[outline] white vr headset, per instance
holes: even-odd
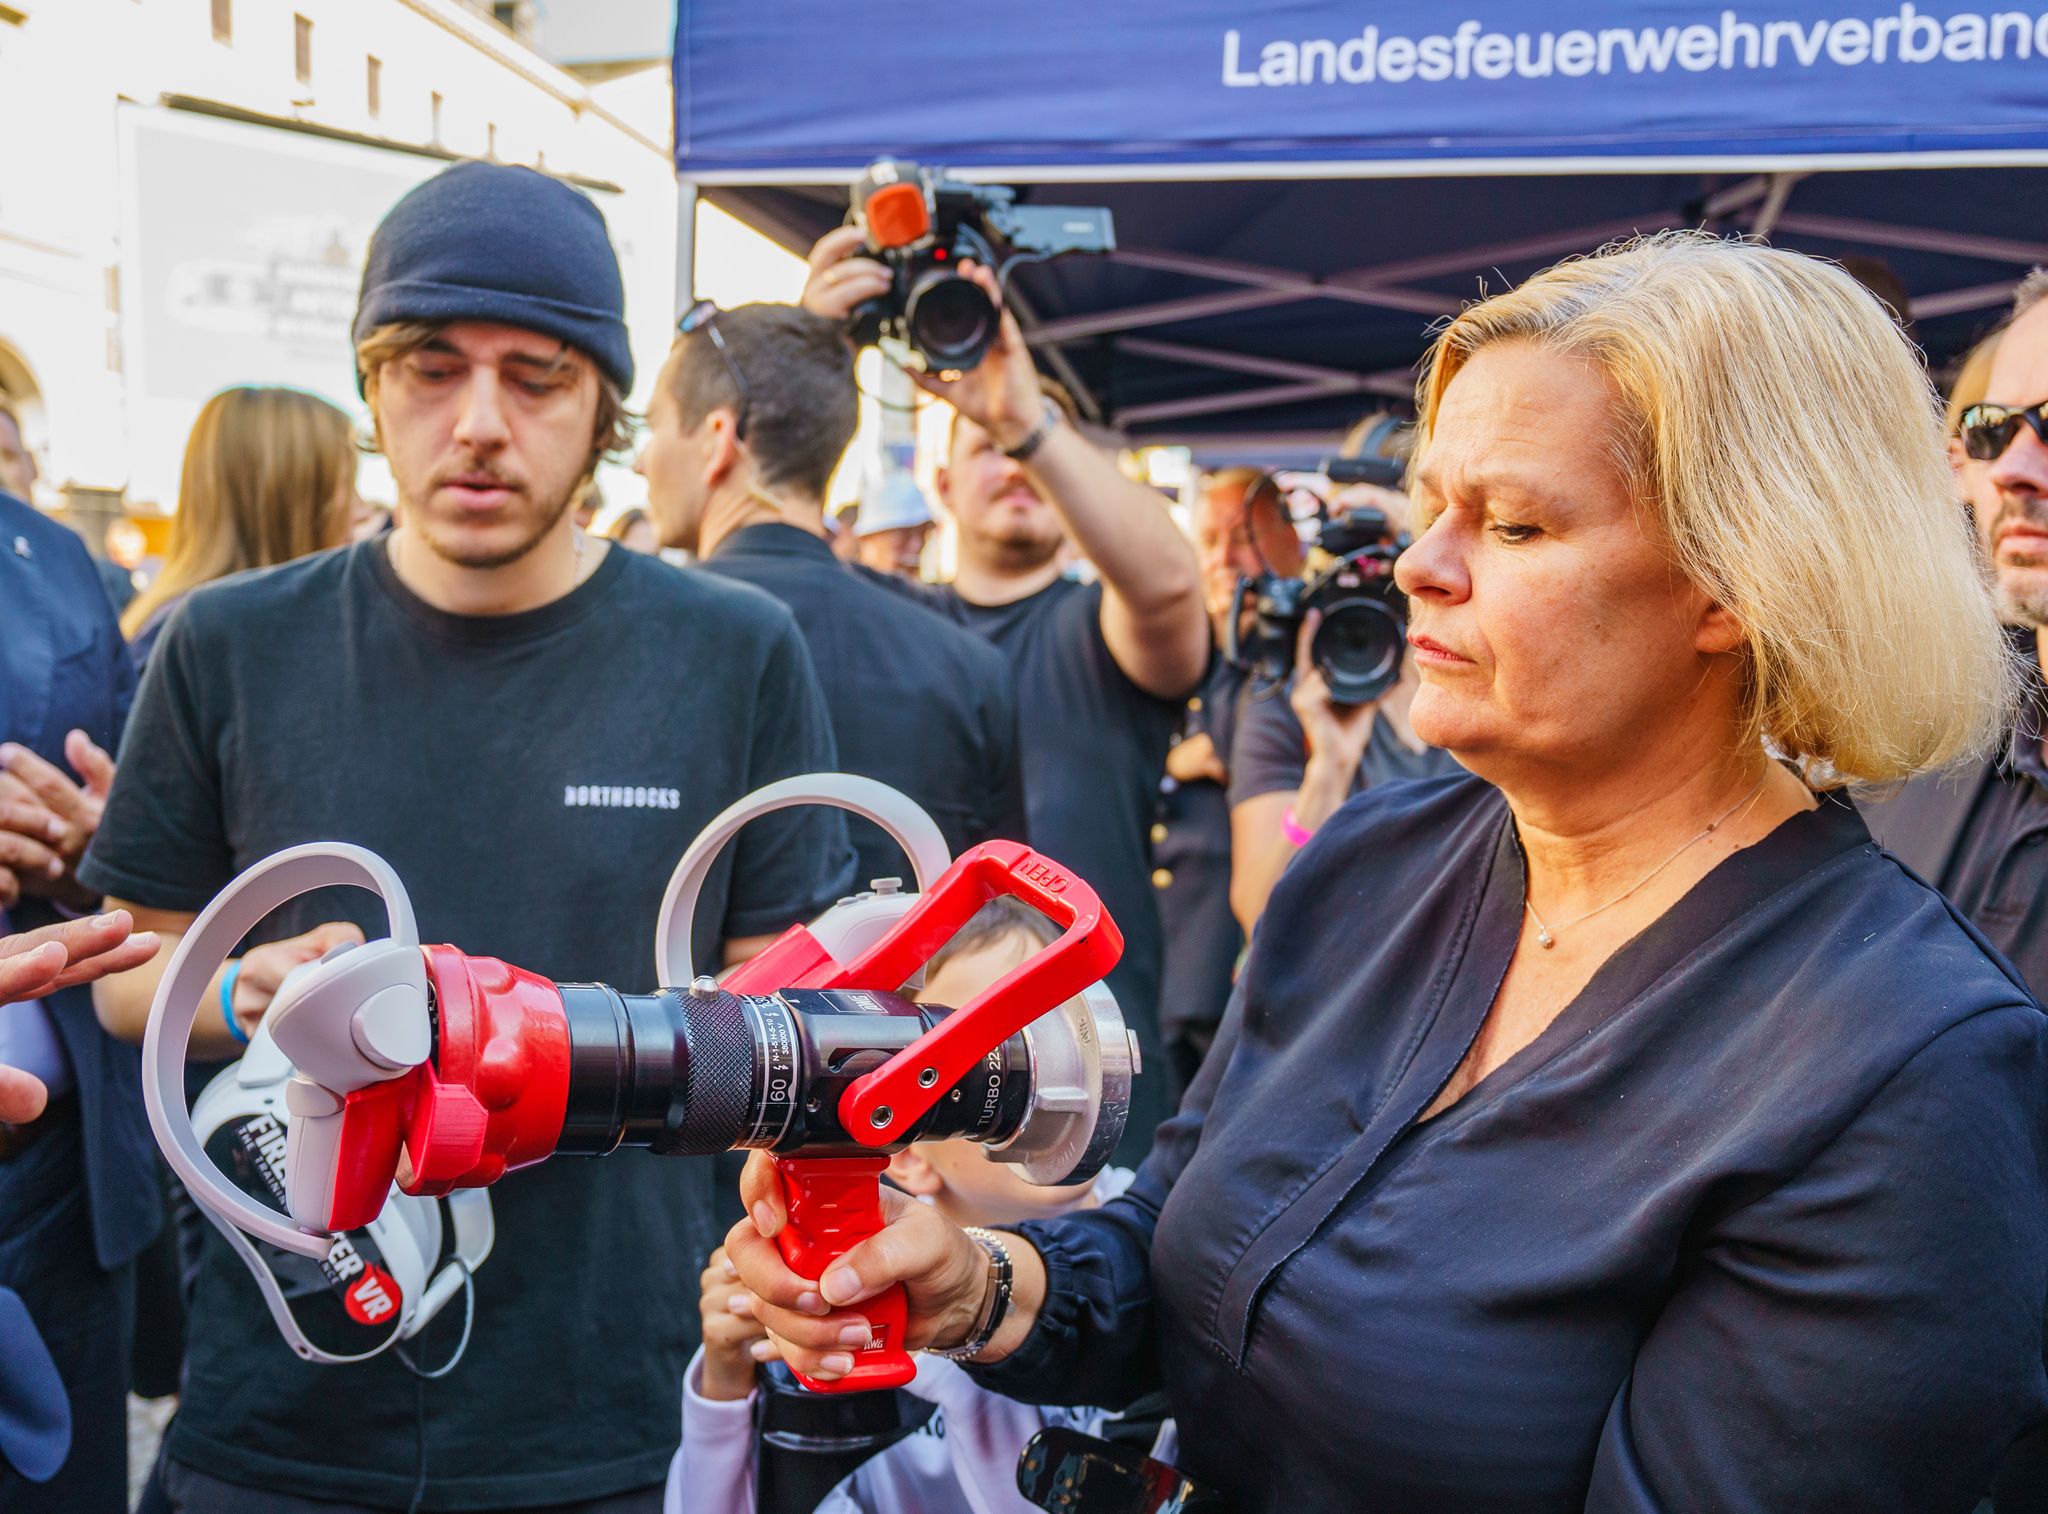
[[[361,1362],[419,1334],[453,1299],[467,1291],[470,1276],[490,1254],[495,1238],[493,1211],[484,1189],[461,1190],[442,1199],[405,1195],[394,1187],[379,1216],[361,1229],[333,1237],[323,1257],[314,1259],[252,1240],[207,1204],[203,1210],[248,1267],[276,1324],[295,1353],[307,1361],[331,1363]],[[191,1111],[193,1131],[207,1154],[247,1192],[266,1191],[283,1206],[288,1132],[295,1120],[286,1093],[295,1068],[261,1026],[240,1060],[214,1077]]]

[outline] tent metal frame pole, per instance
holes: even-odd
[[[1775,227],[1781,224],[1786,203],[1793,188],[1804,175],[1776,174],[1770,177],[1769,186],[1762,203],[1750,225],[1750,234],[1758,238],[1767,238]]]
[[[1914,298],[1910,302],[1910,315],[1915,319],[1929,319],[1990,308],[2005,304],[2011,299],[2019,280],[2015,278]]]
[[[695,269],[696,237],[696,214],[699,196],[698,186],[694,181],[678,176],[675,230],[675,254],[674,315],[678,322],[696,301]]]
[[[1707,198],[1700,212],[1700,222],[1707,223],[1724,218],[1765,198],[1779,179],[1789,177],[1795,180],[1808,176],[1803,174],[1756,174],[1715,192]]]
[[[1351,281],[1326,280],[1285,269],[1154,250],[1121,248],[1104,255],[1107,262],[1265,288],[1301,299],[1325,298],[1432,315],[1454,313],[1457,302],[1449,297],[1428,291],[1392,287],[1392,280],[1362,288]]]
[[[1140,356],[1265,377],[1346,387],[1371,376],[1351,371],[1298,361],[1268,358],[1221,349],[1133,336],[1117,342],[1118,350]]]
[[[1398,303],[1388,287],[1412,279],[1434,277],[1501,262],[1521,261],[1585,249],[1638,231],[1661,229],[1681,222],[1677,212],[1661,212],[1656,215],[1604,222],[1506,242],[1348,270],[1317,281],[1288,275],[1282,270],[1257,270],[1256,265],[1224,264],[1245,276],[1257,271],[1262,275],[1252,287],[1048,321],[1028,335],[1032,346],[1039,347],[1152,326],[1195,320],[1307,300],[1324,299],[1388,306],[1434,315],[1454,314],[1462,302],[1456,297],[1421,291],[1401,291]],[[1220,278],[1234,275],[1196,267],[1210,261],[1137,250],[1110,254],[1111,259],[1162,268]]]
[[[1680,223],[1680,214],[1666,211],[1560,230],[1500,243],[1465,248],[1345,271],[1331,276],[1325,283],[1357,286],[1437,277],[1501,263],[1533,260],[1592,247],[1645,230],[1659,230]]]
[[[1035,348],[1148,326],[1197,319],[1296,302],[1309,297],[1300,293],[1259,288],[1247,288],[1048,321],[1026,334],[1029,342]]]
[[[1009,183],[1174,182],[1195,179],[1274,180],[1607,174],[1746,175],[1684,207],[1338,272],[1319,277],[1280,267],[1149,248],[1124,248],[1107,256],[1111,262],[1237,286],[1203,294],[1043,321],[1019,292],[1010,294],[1028,343],[1070,390],[1088,420],[1118,428],[1347,394],[1376,393],[1405,398],[1413,391],[1411,369],[1367,374],[1199,344],[1131,336],[1114,341],[1115,349],[1137,357],[1283,381],[1268,386],[1144,404],[1109,412],[1078,371],[1063,344],[1320,299],[1435,316],[1456,313],[1461,298],[1411,286],[1417,282],[1589,250],[1618,238],[1683,225],[1733,221],[1754,236],[1810,237],[2030,267],[2048,264],[2048,244],[1787,209],[1792,188],[1813,174],[1838,170],[2048,167],[2048,152],[2032,149],[1868,154],[1781,154],[1377,162],[1305,162],[951,166],[964,179]],[[695,209],[703,186],[851,182],[855,169],[720,169],[678,174],[676,292],[679,312],[694,300]],[[1912,315],[1924,319],[1993,308],[2009,299],[2016,277],[1942,291],[1912,300]]]
[[[1106,413],[1100,401],[1068,356],[1054,344],[1042,347],[1047,364],[1069,392],[1085,418],[1098,425],[1106,425]],[[1021,327],[1025,330],[1027,346],[1037,346],[1033,333],[1043,327],[1027,295],[1013,287],[1005,291],[1005,299],[1015,312]]]
[[[1357,377],[1342,385],[1328,382],[1300,383],[1131,406],[1114,412],[1113,422],[1120,430],[1139,423],[1189,418],[1200,415],[1257,408],[1349,394],[1372,393],[1400,399],[1412,398],[1414,385],[1413,369],[1405,367]]]
[[[1795,234],[2015,264],[2028,267],[2048,263],[2048,243],[2034,243],[1828,215],[1791,213],[1779,217],[1778,229]]]

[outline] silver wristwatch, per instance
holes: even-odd
[[[958,1362],[971,1360],[987,1348],[1006,1316],[1013,1289],[1013,1268],[1007,1245],[998,1233],[977,1227],[968,1227],[964,1232],[988,1254],[990,1274],[979,1317],[965,1341],[952,1348],[924,1348],[927,1354]]]

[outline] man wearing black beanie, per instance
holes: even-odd
[[[409,887],[423,935],[554,977],[647,989],[656,913],[669,869],[713,814],[762,783],[837,765],[825,705],[791,615],[764,595],[585,538],[568,507],[604,452],[619,445],[632,373],[619,272],[598,210],[568,186],[525,169],[465,162],[401,198],[372,240],[354,332],[360,382],[399,490],[401,526],[385,537],[195,591],[165,632],[131,721],[88,875],[148,927],[173,936],[242,867],[295,842],[347,839],[382,853]],[[389,1351],[360,1366],[308,1366],[287,1351],[241,1264],[210,1234],[191,1317],[188,1380],[159,1472],[172,1507],[195,1514],[391,1509],[656,1510],[677,1431],[673,1408],[697,1328],[672,1293],[716,1244],[720,1202],[710,1162],[621,1153],[598,1163],[544,1164],[493,1187],[497,1244],[474,1278],[474,1333],[453,1372],[426,1382]],[[699,958],[737,960],[846,891],[851,859],[837,814],[808,808],[756,821],[696,921]],[[279,910],[213,987],[220,1012],[202,1015],[195,1056],[233,1056],[290,966],[384,925],[367,896],[339,890]],[[159,967],[106,982],[95,1000],[109,1029],[139,1039]],[[424,1372],[456,1351],[462,1311],[452,1307],[406,1350]]]

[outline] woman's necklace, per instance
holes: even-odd
[[[1653,869],[1626,890],[1597,907],[1552,928],[1547,926],[1533,905],[1525,878],[1525,910],[1537,927],[1537,941],[1543,949],[1555,947],[1557,933],[1576,926],[1625,901],[1650,883],[1691,847],[1715,832],[1721,825],[1758,795],[1768,777],[1768,770],[1751,790],[1698,833],[1686,841]]]

